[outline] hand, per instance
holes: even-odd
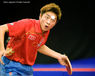
[[[1,56],[9,56],[13,54],[15,52],[11,50],[13,49],[11,48],[7,48],[6,50],[0,51],[0,60],[1,64],[4,64],[1,58],[3,57]]]
[[[65,55],[61,55],[59,59],[58,60],[60,64],[66,66],[67,71],[69,75],[72,75],[72,67],[70,62],[67,56]]]

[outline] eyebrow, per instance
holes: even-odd
[[[46,15],[50,17],[50,15],[46,14]]]

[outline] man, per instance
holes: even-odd
[[[69,74],[71,75],[72,73],[72,68],[69,60],[67,56],[65,55],[63,55],[47,47],[45,44],[47,40],[49,33],[50,29],[52,29],[61,18],[61,11],[59,6],[54,3],[51,3],[44,6],[40,9],[40,13],[39,20],[31,19],[23,19],[16,22],[14,22],[2,25],[1,27],[0,25],[0,63],[1,61],[0,70],[1,70],[0,73],[1,74],[0,76],[9,76],[10,74],[9,75],[10,71],[12,76],[33,76],[33,71],[32,66],[35,62],[36,57],[37,53],[37,51],[41,53],[49,56],[54,58],[58,60],[61,65],[65,65]],[[10,38],[10,40],[9,41],[6,50],[4,47],[4,35],[7,31]]]

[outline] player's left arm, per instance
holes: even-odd
[[[68,74],[70,74],[71,76],[72,72],[72,67],[69,59],[65,54],[61,54],[49,48],[45,45],[42,46],[42,47],[38,49],[39,52],[43,54],[54,58],[58,60],[60,64],[66,66],[66,68],[68,72]]]

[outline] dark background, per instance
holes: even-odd
[[[95,18],[94,16],[95,12],[94,13],[95,7],[94,0],[87,0],[83,2],[83,0],[82,1],[80,0],[74,1],[70,1],[64,2],[67,0],[27,0],[31,2],[29,3],[4,3],[4,1],[0,1],[0,25],[7,23],[13,22],[24,18],[28,18],[39,19],[40,9],[43,6],[48,3],[49,3],[53,2],[57,4],[61,7],[62,13],[62,17],[58,24],[51,30],[47,43],[45,44],[52,49],[60,53],[64,54],[64,53],[68,56],[70,60],[84,59],[85,58],[95,57],[95,36],[94,38],[95,32],[94,28],[95,22],[94,23]],[[38,54],[37,58],[36,63],[41,63],[45,64],[50,63],[57,63],[57,60],[47,56],[43,55],[39,53]],[[7,34],[5,36],[5,45],[6,47]],[[22,1],[26,1],[24,0],[19,0]],[[14,1],[16,0],[12,0]]]

